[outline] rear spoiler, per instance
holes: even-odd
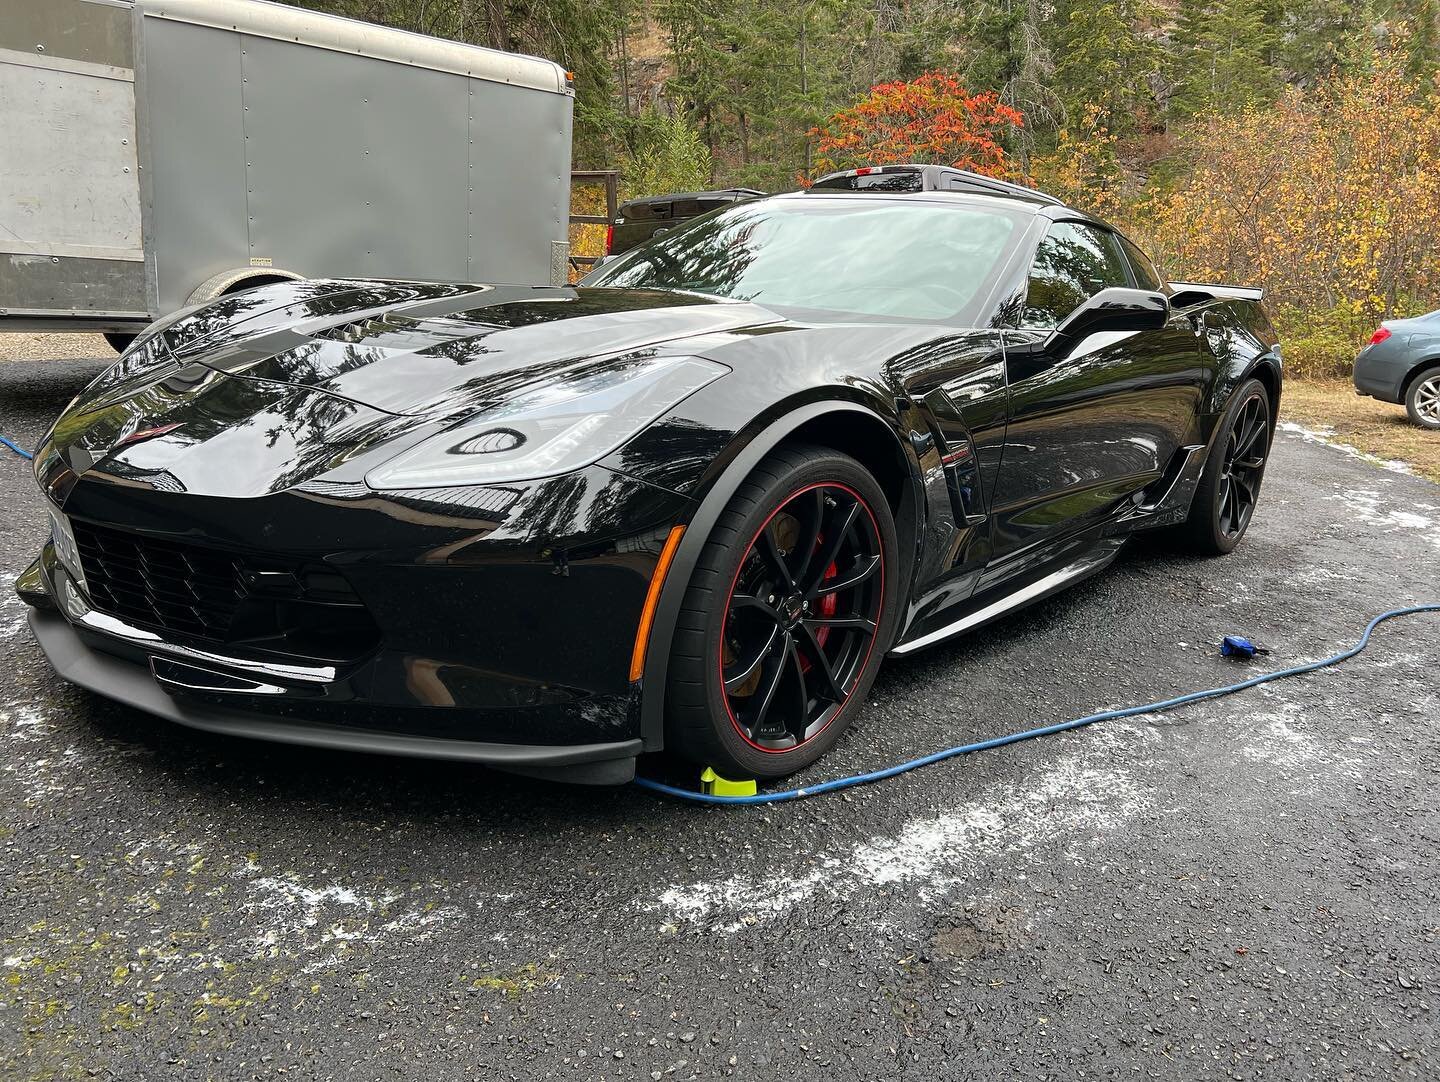
[[[1180,282],[1171,282],[1172,295],[1171,302],[1174,307],[1188,307],[1217,300],[1241,300],[1258,302],[1262,300],[1263,292],[1262,288],[1222,284],[1211,284]]]

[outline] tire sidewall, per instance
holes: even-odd
[[[893,638],[900,607],[896,531],[888,502],[879,485],[858,462],[838,453],[814,459],[797,469],[788,469],[741,521],[739,539],[715,570],[725,589],[707,615],[704,637],[705,659],[705,701],[722,748],[736,764],[755,777],[778,777],[797,771],[821,758],[845,732],[863,706],[880,663]],[[773,515],[799,492],[820,483],[833,483],[851,488],[863,499],[873,517],[881,544],[883,581],[879,628],[857,682],[840,711],[814,736],[799,748],[782,751],[765,751],[750,744],[733,724],[715,659],[720,656],[722,634],[730,588],[747,557],[754,540]]]

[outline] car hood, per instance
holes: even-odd
[[[313,282],[237,295],[180,319],[95,381],[61,415],[37,455],[36,476],[55,502],[62,504],[84,478],[133,490],[233,498],[267,495],[324,478],[327,483],[358,484],[367,467],[473,413],[544,381],[621,362],[639,350],[687,351],[734,341],[734,333],[785,322],[779,315],[751,304],[668,292],[595,289]]]
[[[465,413],[502,400],[518,390],[582,367],[591,369],[643,349],[667,347],[682,340],[785,322],[778,314],[751,304],[677,292],[559,287],[456,286],[372,283],[353,291],[304,300],[227,324],[218,335],[193,337],[193,328],[178,326],[167,333],[168,346],[176,356],[225,373],[316,390],[392,414],[434,417]]]

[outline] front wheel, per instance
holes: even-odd
[[[1420,373],[1411,383],[1406,395],[1406,410],[1412,422],[1427,429],[1440,429],[1440,366],[1435,366]]]
[[[667,693],[668,745],[686,758],[736,777],[780,777],[814,763],[838,740],[861,707],[894,629],[897,537],[889,506],[876,480],[855,460],[826,448],[797,446],[774,451],[739,489],[712,531],[688,587],[672,647]]]

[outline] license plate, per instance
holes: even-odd
[[[52,521],[52,536],[59,562],[84,589],[88,590],[75,538],[66,516],[51,508],[50,513]]]

